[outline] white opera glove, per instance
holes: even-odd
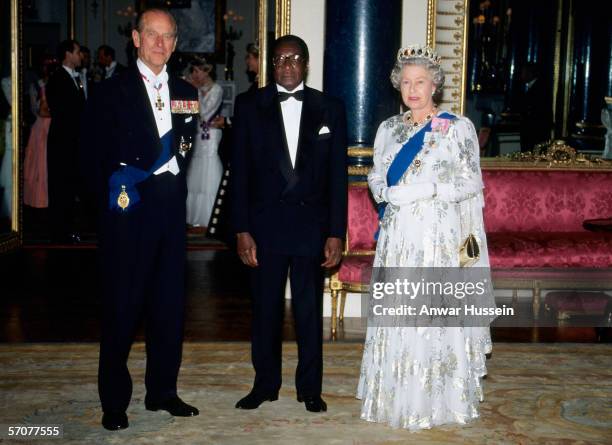
[[[434,183],[414,183],[416,184],[400,185],[388,187],[384,190],[383,194],[386,201],[393,205],[399,206],[406,205],[418,200],[432,198],[434,195]]]

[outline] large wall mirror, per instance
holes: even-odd
[[[20,84],[19,61],[20,24],[19,6],[17,0],[0,2],[1,37],[2,41],[0,48],[0,80],[1,84],[0,101],[0,252],[11,250],[19,246],[21,240],[20,231],[21,227],[20,222],[19,154],[20,140],[20,97],[18,93]]]
[[[610,125],[610,97],[612,93],[612,17],[608,14],[593,14],[602,4],[593,0],[546,0],[535,2],[516,0],[429,0],[427,43],[435,46],[442,57],[444,69],[447,74],[443,106],[455,112],[468,115],[478,129],[482,155],[486,157],[529,151],[549,140],[562,139],[582,154],[609,157],[611,153],[605,152],[606,123]]]
[[[105,67],[99,57],[99,48],[105,44],[113,49],[115,62],[124,66],[134,63],[134,51],[130,37],[138,11],[153,6],[167,6],[173,12],[179,25],[179,44],[168,68],[180,74],[188,60],[195,55],[203,57],[215,66],[216,80],[224,89],[222,115],[231,117],[235,96],[255,85],[265,86],[270,74],[270,46],[276,37],[289,33],[291,0],[106,0],[100,1],[78,0],[14,0],[1,2],[2,43],[0,47],[2,87],[3,94],[0,98],[0,127],[2,131],[0,145],[0,247],[4,249],[18,244],[22,238],[27,245],[45,244],[53,240],[49,232],[50,213],[47,200],[30,199],[32,186],[28,165],[33,165],[32,172],[46,170],[46,165],[36,166],[30,162],[35,151],[28,148],[30,136],[41,114],[40,98],[46,81],[60,65],[56,56],[56,48],[62,40],[72,38],[89,49],[89,57],[78,70],[87,78],[87,88],[104,79]],[[95,221],[88,217],[86,205],[80,200],[75,223],[83,243],[95,242]],[[23,161],[21,180],[23,191],[19,189],[19,158]],[[260,53],[255,64],[247,46]],[[46,159],[45,149],[40,151],[42,159]]]

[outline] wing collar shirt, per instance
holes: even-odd
[[[293,167],[295,168],[296,157],[297,153],[299,134],[302,106],[303,102],[291,97],[288,99],[281,102],[281,108],[285,133],[291,161]],[[293,91],[289,91],[280,85],[276,85],[279,92],[288,92],[293,93],[304,89],[304,82],[301,82]]]
[[[117,65],[117,63],[116,61],[112,61],[110,65],[107,67],[105,67],[105,79],[107,79],[111,77],[112,76]],[[165,73],[165,69],[164,67],[164,71]]]
[[[154,116],[159,136],[163,137],[172,127],[170,101],[170,97],[168,85],[168,76],[165,65],[160,73],[156,75],[138,58],[137,65],[146,88]],[[179,168],[175,155],[169,161],[154,172],[155,176],[168,171],[176,176],[179,172]],[[163,106],[161,110],[157,108],[156,104],[158,96],[158,90]]]
[[[80,91],[81,87],[80,85],[79,87],[79,82],[76,80],[78,76],[80,79],[79,73],[73,69],[65,65],[62,65],[62,66],[70,76],[74,83],[78,90],[79,89]]]

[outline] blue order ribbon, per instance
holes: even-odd
[[[432,119],[427,124],[416,133],[405,143],[397,154],[390,166],[387,172],[387,188],[397,184],[422,148],[425,135],[432,127]],[[378,204],[378,216],[379,222],[382,221],[388,203],[384,201]],[[453,119],[455,116],[445,112],[436,117],[444,119]],[[380,224],[374,236],[374,240],[378,240],[380,229]]]
[[[136,185],[151,176],[154,172],[171,159],[171,155],[173,135],[173,131],[169,130],[160,139],[162,147],[160,155],[151,168],[147,171],[131,166],[123,166],[112,174],[109,179],[109,210],[126,211],[141,200]],[[120,208],[117,201],[120,194],[124,189],[129,198],[129,206],[124,209]]]

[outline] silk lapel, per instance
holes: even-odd
[[[318,125],[322,122],[322,105],[315,95],[312,94],[312,90],[305,86],[304,91],[304,100],[302,108],[298,144],[296,158],[296,166],[295,170],[299,172],[303,171],[304,167],[312,156],[312,143],[315,136]]]
[[[276,85],[272,83],[264,89],[261,105],[262,113],[262,127],[267,129],[266,133],[269,145],[273,151],[273,155],[278,161],[279,168],[287,183],[292,185],[296,180],[296,175],[291,163],[280,103],[278,99],[278,94]]]
[[[66,91],[70,96],[75,98],[70,102],[80,102],[84,103],[85,101],[84,91],[80,88],[78,86],[74,78],[62,67],[60,72],[64,75],[64,81],[66,85]]]
[[[157,126],[149,98],[145,86],[138,69],[134,67],[129,69],[132,71],[128,77],[126,82],[122,84],[122,91],[126,98],[126,102],[132,105],[133,111],[133,116],[140,122],[148,136],[150,137],[152,146],[155,147],[157,157],[161,151],[161,145]]]

